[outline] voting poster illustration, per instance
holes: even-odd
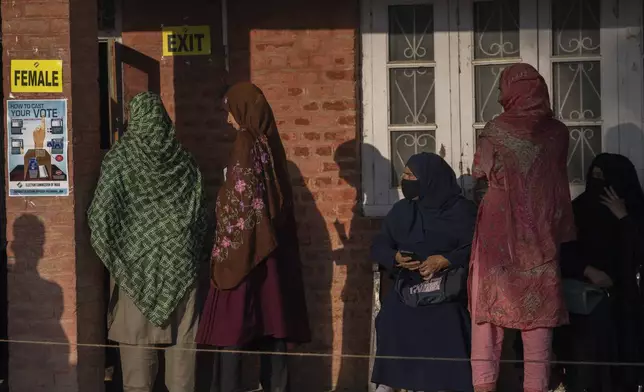
[[[7,100],[7,107],[8,160],[9,192],[9,197],[42,196],[69,196],[68,163],[67,104],[67,100]]]

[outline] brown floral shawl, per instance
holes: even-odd
[[[286,208],[285,204],[289,199],[284,197],[289,190],[286,156],[279,135],[271,108],[261,90],[250,83],[240,83],[229,89],[225,96],[224,105],[242,128],[238,133],[227,170],[227,178],[219,192],[216,207],[217,226],[215,244],[212,254],[212,278],[217,288],[224,290],[235,288],[248,274],[257,265],[267,258],[278,246],[278,232],[284,221]]]

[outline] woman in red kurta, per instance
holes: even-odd
[[[487,191],[480,205],[470,267],[470,305],[473,323],[472,339],[473,381],[477,392],[495,391],[502,345],[504,328],[518,329],[522,332],[525,366],[524,390],[531,392],[547,392],[552,335],[552,328],[567,323],[568,317],[563,301],[558,261],[559,244],[574,239],[574,227],[567,176],[568,131],[564,124],[553,118],[547,87],[544,80],[532,66],[525,64],[516,64],[505,69],[500,80],[500,100],[505,112],[488,123],[479,137],[474,165],[474,176],[478,184],[487,183]]]

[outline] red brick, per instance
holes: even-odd
[[[299,40],[299,47],[301,50],[308,51],[316,51],[320,49],[322,45],[321,40],[319,37],[311,36],[307,36]]]
[[[43,2],[37,3],[27,3],[23,5],[24,13],[24,17],[34,17],[57,18],[67,18],[69,15],[69,4],[66,2]]]
[[[303,106],[303,109],[307,111],[316,111],[319,109],[319,105],[315,102],[313,102],[308,104],[307,104]]]
[[[288,67],[293,68],[304,68],[308,67],[310,62],[309,58],[306,54],[300,53],[289,53],[287,57],[287,63]]]
[[[319,177],[314,180],[315,186],[319,187],[332,185],[333,183],[332,179],[328,177]]]
[[[320,140],[320,134],[317,132],[308,132],[303,135],[305,140],[313,141],[317,141]]]
[[[21,37],[24,44],[32,47],[41,48],[63,48],[69,44],[69,37],[64,35],[55,35],[51,36],[27,36]]]
[[[294,152],[295,156],[300,157],[308,157],[310,154],[309,148],[305,147],[295,147]]]
[[[324,102],[323,105],[323,110],[343,111],[351,108],[351,104],[345,101],[330,101],[328,102]]]
[[[338,164],[334,163],[325,162],[324,164],[323,162],[323,171],[326,172],[338,172],[339,170]]]
[[[356,124],[356,120],[355,115],[350,115],[348,116],[342,116],[338,118],[338,124],[343,125],[355,126]]]
[[[323,68],[328,68],[333,67],[335,63],[333,58],[327,54],[322,54],[320,55],[316,55],[311,57],[311,65],[317,67]]]
[[[258,51],[263,52],[263,51],[270,52],[280,48],[290,48],[294,46],[294,42],[290,41],[288,42],[281,43],[267,44],[256,44],[255,47]]]
[[[320,81],[320,73],[316,72],[304,71],[296,73],[296,80],[299,86],[300,85],[305,85],[317,83]]]
[[[332,154],[332,147],[330,146],[326,146],[324,147],[318,147],[316,150],[316,154],[320,156],[331,156]]]
[[[328,79],[333,81],[346,80],[353,80],[355,79],[355,75],[353,70],[349,71],[327,71],[325,74]]]
[[[47,35],[51,33],[50,21],[46,20],[30,19],[25,19],[19,18],[16,20],[8,20],[3,18],[2,28],[3,32],[3,35],[10,34],[16,34]]]

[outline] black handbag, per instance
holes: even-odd
[[[462,267],[452,267],[437,273],[429,280],[425,281],[418,272],[404,269],[400,269],[395,282],[394,289],[403,303],[411,307],[418,307],[423,306],[436,305],[448,302],[453,302],[465,298],[467,289],[467,270]]]
[[[570,313],[578,315],[590,315],[596,307],[601,301],[609,296],[608,291],[591,284],[577,280],[571,279],[563,279],[563,288],[565,304],[569,312]]]

